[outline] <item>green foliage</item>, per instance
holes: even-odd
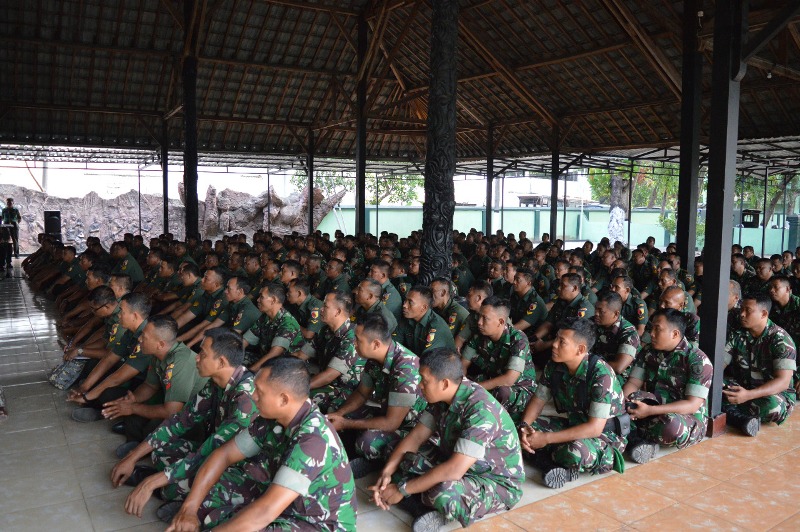
[[[375,174],[366,174],[366,203],[370,205],[380,204],[386,201],[398,205],[408,205],[419,201],[418,190],[424,187],[424,179],[417,175],[402,175],[376,179]],[[355,189],[355,181],[354,177],[332,172],[314,172],[314,186],[320,188],[325,196],[330,196],[342,190],[352,193]],[[290,182],[299,189],[305,187],[307,180],[305,172],[298,171],[290,178]]]

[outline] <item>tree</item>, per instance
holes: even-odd
[[[385,199],[394,204],[409,205],[420,200],[418,191],[424,187],[424,179],[418,175],[399,175],[376,179],[376,174],[367,174],[366,178],[365,203],[371,205],[382,204]],[[355,178],[351,175],[332,172],[314,172],[314,184],[316,188],[320,188],[326,197],[343,190],[350,192],[355,191]],[[305,187],[307,180],[306,172],[298,171],[290,178],[290,182],[299,189]]]
[[[800,184],[796,179],[796,173],[778,174],[769,176],[766,194],[768,204],[764,205],[764,184],[763,177],[747,176],[738,176],[735,201],[745,209],[755,209],[763,211],[763,223],[769,223],[779,204],[786,198],[786,215],[793,213],[795,202],[800,193]]]

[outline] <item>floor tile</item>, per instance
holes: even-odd
[[[798,500],[797,485],[797,473],[790,469],[777,466],[769,463],[732,478],[730,482],[740,488],[774,500],[790,504]],[[793,458],[797,462],[797,455]]]
[[[109,490],[106,494],[95,497],[87,497],[86,502],[95,532],[102,532],[119,530],[158,521],[155,511],[162,502],[154,498],[149,501],[143,512],[142,518],[126,514],[124,510],[124,505],[128,495],[133,490],[127,486]]]
[[[505,518],[505,513],[504,516],[495,516],[472,524],[468,529],[471,532],[491,532],[495,531],[518,532],[523,532],[525,529],[515,524],[511,521]],[[460,528],[460,523],[456,528],[456,529]]]
[[[60,417],[53,403],[53,405],[44,410],[32,412],[19,412],[9,409],[8,419],[4,421],[2,427],[4,432],[9,433],[24,431],[43,428],[60,427]]]
[[[9,399],[13,397],[25,397],[35,395],[40,395],[46,393],[51,393],[54,389],[50,383],[43,381],[38,381],[40,382],[23,383],[16,385],[3,386],[5,397]]]
[[[630,523],[657,512],[667,507],[674,505],[676,501],[636,484],[623,480],[622,475],[605,479],[601,482],[592,483],[569,491],[569,498],[586,505],[623,523]],[[553,503],[549,499],[546,504]]]
[[[8,433],[0,430],[0,454],[25,450],[40,449],[62,445],[67,443],[64,433],[60,426],[47,428],[30,430],[13,433]],[[0,429],[4,427],[5,421],[0,424]]]
[[[0,453],[0,482],[10,479],[19,478],[26,476],[42,479],[46,479],[51,471],[72,470],[74,467],[67,444],[52,447],[37,450],[23,449],[13,452]]]
[[[667,508],[643,519],[635,522],[631,525],[633,529],[646,531],[657,530],[724,530],[728,532],[744,531],[749,529],[734,524],[719,517],[712,515],[686,504],[679,504]]]
[[[111,461],[105,462],[99,461],[95,464],[75,468],[76,476],[78,480],[83,496],[87,498],[101,495],[113,489],[111,483],[110,476],[110,472],[116,463],[116,461]]]
[[[736,475],[759,466],[758,462],[751,461],[731,454],[716,446],[713,451],[708,447],[711,443],[724,441],[723,439],[702,442],[689,448],[665,457],[661,460],[689,469],[693,470],[710,477],[725,481]]]
[[[798,519],[800,519],[800,513],[797,513],[787,519],[781,523],[774,527],[770,529],[770,532],[796,532],[798,529]]]
[[[391,512],[382,510],[378,512],[369,512],[365,514],[358,514],[356,526],[359,531],[401,532],[408,532],[410,526],[398,518]]]
[[[52,393],[46,393],[46,394],[24,397],[16,397],[12,398],[7,401],[9,410],[16,414],[20,414],[49,409],[57,406]]]
[[[571,493],[559,495],[529,506],[512,510],[502,515],[502,519],[510,522],[524,529],[577,531],[592,530],[618,530],[622,527],[623,523],[584,503],[578,498],[573,497]],[[497,518],[491,521],[496,522]],[[569,515],[569,519],[564,518]]]
[[[22,510],[8,513],[0,513],[0,530],[7,532],[51,532],[55,530],[66,532],[80,532],[92,530],[92,524],[84,501],[82,499],[73,501],[31,509]]]
[[[700,474],[696,471],[686,469],[662,460],[657,460],[642,468],[637,468],[626,472],[623,476],[624,480],[644,487],[650,490],[678,501],[685,500],[696,494],[720,483],[720,480]]]
[[[110,437],[96,440],[89,440],[71,444],[68,446],[74,467],[78,468],[95,464],[112,461],[116,461],[115,449],[125,441],[121,435],[109,434]]]
[[[797,512],[797,502],[786,503],[740,487],[731,483],[724,483],[698,494],[686,503],[702,511],[747,528],[754,530],[766,530],[779,524],[790,516]]]
[[[82,494],[73,468],[61,471],[52,471],[43,483],[44,477],[27,475],[5,480],[0,483],[0,514],[73,501],[82,499]]]

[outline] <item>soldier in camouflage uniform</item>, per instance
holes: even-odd
[[[510,326],[509,314],[510,310],[505,301],[493,296],[486,299],[481,306],[478,324],[479,334],[472,337],[462,350],[465,372],[475,381],[491,393],[509,413],[514,421],[518,421],[536,389],[536,374],[527,340],[522,332]]]
[[[637,355],[641,345],[639,336],[632,324],[620,316],[622,308],[622,299],[618,294],[605,290],[598,293],[598,302],[595,309],[594,321],[597,326],[597,337],[593,352],[602,357],[616,373],[621,386],[625,383],[630,372],[630,367]]]
[[[293,353],[299,350],[304,342],[300,331],[300,327],[295,319],[283,306],[286,298],[285,290],[281,284],[271,283],[262,288],[258,302],[259,310],[263,313],[247,332],[243,336],[246,345],[254,346],[257,353],[254,357],[248,353],[246,361],[251,371],[256,371],[268,360],[282,355],[286,353]]]
[[[454,340],[457,351],[461,352],[466,344],[471,338],[479,333],[478,328],[479,311],[483,301],[494,294],[490,284],[485,281],[477,281],[470,289],[468,294],[467,301],[469,308],[469,314],[463,322],[460,330]]]
[[[526,268],[521,268],[516,271],[513,284],[513,291],[509,300],[510,310],[510,323],[518,330],[527,335],[533,335],[539,326],[544,320],[547,314],[547,310],[545,302],[537,291],[533,289],[533,272]]]
[[[771,262],[768,258],[761,258],[756,261],[755,266],[755,275],[744,282],[742,286],[745,293],[754,293],[758,292],[768,294],[770,282],[773,277]]]
[[[420,366],[423,393],[429,405],[415,428],[396,447],[373,488],[375,503],[385,509],[406,499],[404,506],[414,505],[420,515],[415,521],[413,529],[439,527],[447,521],[458,521],[464,528],[489,513],[508,510],[518,503],[522,493],[521,486],[525,476],[518,436],[512,420],[497,401],[481,386],[463,377],[460,358],[456,352],[446,349],[436,349],[423,356]],[[452,465],[456,471],[466,471],[461,478],[430,484],[431,469],[442,464]],[[438,444],[430,442],[434,435]]]
[[[213,451],[232,438],[242,429],[247,429],[257,413],[253,399],[253,375],[242,366],[243,354],[241,337],[229,328],[215,328],[206,330],[200,353],[196,356],[199,376],[210,379],[205,387],[179,412],[164,421],[141,443],[113,468],[111,475],[112,484],[117,487],[123,483],[138,486],[128,497],[125,508],[128,513],[141,517],[142,510],[155,490],[161,489],[161,498],[166,501],[184,500],[187,495],[195,474],[204,461]],[[156,470],[135,464],[152,452]]]
[[[320,372],[311,379],[311,399],[323,413],[338,410],[359,384],[365,360],[357,356],[355,349],[355,324],[350,320],[353,304],[352,297],[347,293],[337,291],[327,294],[320,317],[326,326],[315,339],[314,351]]]
[[[429,350],[439,347],[446,347],[455,348],[454,340],[446,321],[432,310],[433,297],[431,289],[426,286],[418,285],[411,290],[403,303],[403,317],[399,322],[396,330],[393,336],[396,341],[405,346],[418,356]]]
[[[624,470],[623,452],[626,442],[624,397],[615,373],[601,357],[589,354],[594,343],[594,327],[590,320],[573,318],[562,323],[553,346],[552,358],[545,368],[534,397],[526,408],[520,428],[522,449],[535,454],[542,471],[545,485],[554,488],[562,487],[566,481],[576,479],[579,472],[604,473],[613,469]],[[576,441],[564,435],[565,430],[581,426],[590,431],[591,436]],[[540,416],[544,406],[551,398],[558,413],[567,416]]]
[[[660,294],[659,309],[664,309],[669,308],[683,312],[686,317],[686,325],[685,336],[691,345],[695,347],[699,346],[700,324],[700,320],[698,315],[687,310],[687,293],[679,287],[675,286],[671,286],[666,289]],[[650,330],[653,322],[649,322],[645,332],[642,336],[642,343],[650,343]]]
[[[454,339],[459,333],[464,322],[469,315],[469,311],[458,303],[454,297],[457,293],[455,286],[449,279],[441,277],[433,280],[430,286],[433,297],[433,311],[445,320]]]
[[[627,410],[635,426],[630,437],[629,452],[633,460],[638,463],[645,463],[656,455],[659,445],[673,446],[682,449],[700,441],[705,435],[708,420],[707,399],[713,375],[713,368],[709,359],[703,352],[689,344],[684,335],[687,320],[685,314],[673,309],[661,309],[653,315],[652,343],[645,346],[634,364],[630,377],[623,387],[623,392],[629,402]]]
[[[281,357],[267,361],[255,379],[255,399],[260,415],[247,429],[212,453],[200,470],[190,493],[168,530],[209,529],[226,522],[233,528],[251,530],[314,530],[355,531],[357,504],[353,476],[342,443],[324,416],[309,399],[309,377],[303,361],[290,357]]]
[[[794,382],[796,369],[796,347],[790,336],[768,318],[772,303],[766,294],[757,293],[744,296],[741,308],[741,321],[742,329],[727,345],[725,378],[726,386],[723,392],[723,409],[726,413],[729,423],[751,436],[756,436],[762,422],[783,423],[790,415],[796,401]]]
[[[382,298],[383,290],[379,282],[368,277],[359,283],[354,292],[356,306],[350,320],[356,322],[362,315],[370,313],[378,313],[383,315],[389,325],[390,331],[393,334],[397,326],[397,321],[393,313],[383,303]]]
[[[647,307],[644,301],[633,293],[635,289],[631,278],[626,276],[617,276],[611,281],[610,290],[620,295],[623,302],[621,317],[630,323],[635,327],[637,334],[641,337],[648,322],[648,312]]]
[[[358,355],[367,360],[358,388],[337,411],[328,414],[328,418],[337,431],[352,430],[360,432],[354,444],[356,453],[373,462],[387,456],[398,442],[416,425],[419,416],[427,404],[420,393],[419,358],[403,346],[392,340],[385,320],[380,314],[372,313],[361,317],[356,329],[356,347]],[[368,397],[380,405],[378,412],[365,406]],[[368,467],[362,473],[370,472]]]
[[[773,303],[770,313],[770,320],[783,329],[789,334],[796,345],[800,338],[800,297],[792,294],[791,284],[788,278],[784,277],[774,277],[770,282],[770,286],[769,293]]]
[[[549,311],[545,320],[536,330],[533,336],[529,336],[531,350],[538,354],[537,364],[549,358],[549,353],[561,322],[568,318],[591,318],[594,314],[594,308],[581,294],[582,281],[581,276],[575,273],[569,273],[561,277],[560,284],[559,299]]]

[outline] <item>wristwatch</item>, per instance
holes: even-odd
[[[77,354],[78,356],[82,356],[84,352],[83,348],[81,347],[80,346],[77,350]]]
[[[399,492],[404,498],[408,498],[409,494],[406,490],[406,482],[404,481],[397,484],[397,488]]]

